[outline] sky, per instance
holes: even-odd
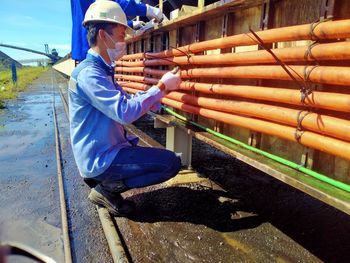
[[[18,46],[45,52],[45,48],[44,44],[48,44],[50,50],[54,48],[58,51],[59,56],[64,56],[70,52],[71,48],[71,30],[72,26],[71,17],[70,0],[0,0],[0,43],[5,44]],[[16,60],[38,58],[47,58],[38,54],[2,47],[0,47],[0,50]]]

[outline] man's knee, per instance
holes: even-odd
[[[166,175],[168,178],[169,179],[177,175],[181,168],[181,158],[175,155],[177,154],[173,153],[173,159],[172,164],[166,172]]]

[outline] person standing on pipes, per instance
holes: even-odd
[[[85,58],[89,47],[88,42],[86,37],[87,35],[86,29],[82,25],[83,20],[87,9],[95,0],[71,0],[72,24],[71,57],[77,64]],[[120,6],[124,11],[127,16],[146,16],[150,19],[153,19],[157,22],[161,23],[164,17],[162,12],[159,8],[153,7],[147,4],[140,3],[136,3],[135,0],[115,0]],[[145,23],[142,21],[128,21],[128,26],[136,30],[141,28]]]
[[[116,216],[124,216],[130,214],[134,208],[133,202],[122,199],[121,193],[130,189],[143,187],[163,182],[175,176],[181,168],[181,160],[175,153],[165,149],[138,146],[138,137],[128,136],[123,125],[132,123],[151,109],[159,108],[161,98],[171,91],[179,89],[181,79],[179,73],[169,72],[163,75],[158,84],[145,91],[132,95],[127,94],[114,80],[114,69],[111,64],[127,53],[125,40],[126,30],[132,30],[128,26],[125,14],[120,6],[113,1],[101,1],[94,2],[87,10],[83,24],[88,33],[87,37],[90,47],[86,58],[72,72],[68,88],[69,102],[70,136],[74,156],[81,175],[86,183],[92,188],[88,198],[92,203],[106,207],[110,213]]]

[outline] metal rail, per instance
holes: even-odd
[[[60,205],[62,225],[63,237],[64,246],[65,260],[66,263],[72,263],[72,259],[70,242],[69,235],[69,229],[67,211],[66,203],[65,198],[63,178],[62,173],[61,158],[61,154],[59,134],[56,114],[55,103],[55,95],[53,92],[52,107],[54,124],[55,136],[56,162],[57,166],[58,182],[59,187]],[[52,89],[53,87],[53,74],[52,77]]]

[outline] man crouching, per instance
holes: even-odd
[[[126,216],[134,210],[133,202],[122,199],[121,193],[130,189],[143,187],[163,182],[175,176],[180,169],[181,165],[180,159],[172,152],[164,149],[137,146],[138,138],[128,136],[123,125],[130,124],[139,118],[152,108],[159,106],[159,100],[170,91],[178,89],[181,79],[179,75],[171,72],[166,73],[157,84],[145,92],[140,92],[134,95],[127,94],[114,80],[114,61],[122,57],[126,52],[125,34],[128,28],[126,16],[120,6],[113,1],[96,1],[87,10],[83,24],[87,30],[90,49],[86,58],[75,69],[72,73],[69,85],[69,106],[71,142],[76,163],[82,176],[87,184],[92,188],[88,198],[92,203],[106,207],[110,213],[116,216]]]

